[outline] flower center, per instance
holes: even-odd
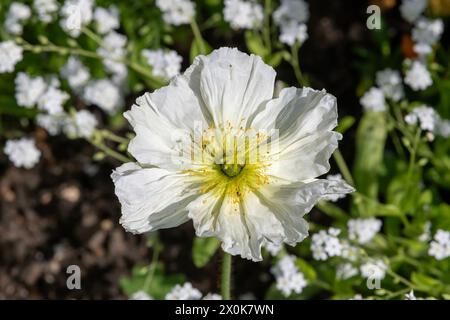
[[[244,167],[244,165],[234,164],[222,164],[221,167],[222,172],[229,177],[234,177],[240,174],[242,170]]]

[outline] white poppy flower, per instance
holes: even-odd
[[[174,78],[168,86],[142,96],[125,116],[134,128],[136,136],[129,145],[129,150],[138,163],[126,163],[113,172],[112,177],[115,184],[115,191],[122,205],[122,225],[130,232],[139,233],[177,226],[191,219],[199,237],[214,236],[221,239],[223,251],[256,261],[261,260],[261,246],[268,241],[278,245],[284,242],[291,245],[303,240],[308,234],[308,224],[303,218],[319,200],[330,194],[353,192],[353,188],[343,182],[315,178],[329,171],[329,159],[342,135],[331,130],[337,125],[336,98],[322,90],[287,88],[282,90],[278,98],[273,98],[276,72],[257,56],[244,54],[236,49],[222,48],[206,56],[199,56],[185,73]],[[244,143],[237,143],[237,138],[257,131],[253,139],[246,139]],[[183,146],[193,147],[186,151]]]

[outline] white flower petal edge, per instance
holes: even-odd
[[[185,73],[174,78],[168,86],[142,96],[126,115],[137,136],[130,142],[129,151],[136,159],[138,163],[126,163],[112,173],[116,193],[122,205],[121,223],[130,232],[139,233],[177,226],[191,219],[198,236],[205,237],[215,236],[221,240],[223,251],[256,261],[261,260],[261,246],[269,242],[278,245],[285,243],[294,245],[308,236],[308,223],[302,218],[318,201],[332,195],[349,193],[355,190],[342,180],[316,179],[330,169],[329,159],[342,135],[331,130],[337,125],[337,111],[336,98],[322,90],[288,88],[283,90],[278,98],[273,99],[275,71],[258,57],[240,52],[236,49],[221,48],[206,56],[199,56]],[[229,156],[230,151],[222,141],[251,130],[274,130],[278,130],[278,136],[260,136],[257,141],[258,148],[265,145],[270,147],[254,163],[246,157],[243,163]],[[194,139],[192,152],[181,154],[178,143],[181,138],[191,138],[200,132],[202,136],[201,143]],[[199,152],[201,156],[195,162],[191,156]],[[195,126],[199,124],[206,130],[200,131]],[[236,161],[230,165],[227,161],[231,158]]]

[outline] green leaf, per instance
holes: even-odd
[[[146,293],[155,299],[164,299],[165,295],[177,284],[185,282],[184,276],[180,274],[170,275],[165,275],[162,264],[158,264],[155,269],[148,286]],[[144,287],[151,268],[144,266],[135,266],[132,271],[132,275],[129,277],[124,277],[119,280],[120,286],[126,295],[130,296],[137,291],[144,290]]]
[[[273,54],[272,54],[267,61],[267,63],[273,67],[277,67],[281,62],[283,59],[283,52],[277,52]]]
[[[344,134],[347,130],[351,128],[355,122],[355,118],[352,116],[345,116],[340,120],[338,125],[336,129],[336,131],[342,134]]]
[[[353,170],[356,188],[359,192],[372,199],[378,199],[379,179],[382,166],[387,133],[387,122],[385,118],[385,114],[381,112],[366,112],[362,118],[357,131],[356,140],[356,156]],[[363,210],[359,210],[361,214],[372,217],[375,213],[375,205],[368,203]]]
[[[300,258],[297,258],[295,262],[301,273],[302,272],[304,274],[306,279],[312,282],[317,279],[317,274],[313,267],[307,262],[304,260]]]
[[[250,52],[254,54],[262,57],[266,57],[269,53],[268,49],[264,46],[262,39],[258,34],[251,31],[247,31],[246,33],[245,31],[245,38],[246,44]]]
[[[33,118],[36,116],[37,112],[35,109],[31,109],[25,108],[18,106],[13,96],[0,96],[0,115],[4,114],[5,115],[9,115],[17,117],[29,118]]]
[[[201,54],[208,54],[212,51],[212,47],[205,41],[203,39],[203,45],[206,52],[207,53],[202,53],[201,47],[202,49],[202,44],[196,39],[194,39],[191,45],[190,52],[190,62],[192,63],[197,56]]]
[[[441,290],[442,284],[439,280],[435,279],[423,274],[415,272],[413,272],[411,278],[412,282],[416,285],[417,285],[418,289],[421,290],[429,292],[437,292]]]
[[[220,241],[215,238],[203,238],[198,237],[194,238],[193,247],[192,253],[193,261],[196,267],[200,268],[205,266],[210,260],[219,247]]]

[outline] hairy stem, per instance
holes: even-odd
[[[229,254],[224,252],[222,264],[221,286],[221,292],[223,300],[230,300],[231,298],[231,278],[232,260],[232,256]]]

